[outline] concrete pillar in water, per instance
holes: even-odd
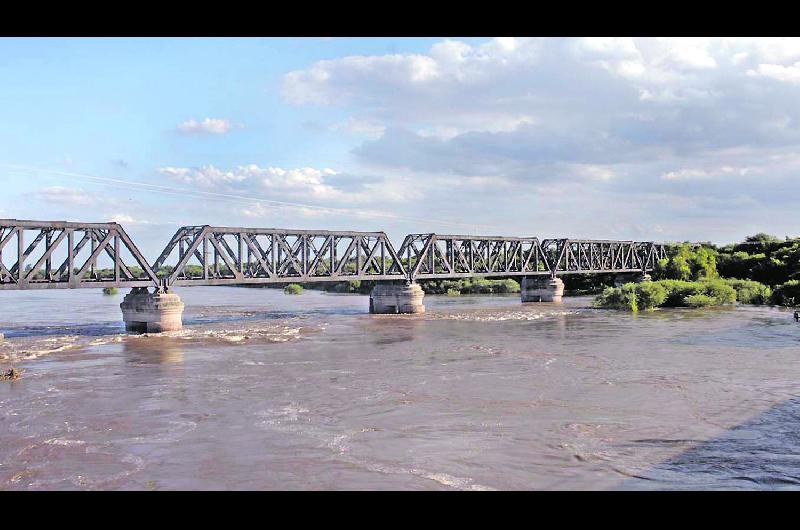
[[[381,283],[377,283],[370,295],[370,313],[383,314],[424,313],[425,309],[423,303],[424,293],[421,287],[416,283],[397,284]]]
[[[523,277],[521,285],[521,298],[522,302],[561,302],[564,290],[564,283],[559,277]]]
[[[176,294],[159,290],[152,293],[148,292],[147,288],[133,288],[120,305],[126,330],[136,332],[157,333],[168,331],[178,330],[182,328],[182,316],[184,305]]]

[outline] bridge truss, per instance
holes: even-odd
[[[122,227],[116,223],[83,223],[0,220],[0,290],[15,289],[132,287],[144,287],[158,285],[159,279]],[[6,258],[13,255],[11,262]],[[101,267],[103,260],[108,264]]]
[[[406,237],[398,253],[409,265],[410,278],[452,278],[478,276],[482,277],[577,274],[582,273],[616,273],[645,272],[653,269],[658,260],[666,257],[666,245],[652,242],[596,240],[548,239],[540,241],[536,238],[466,236],[428,234],[411,234]]]
[[[356,280],[402,280],[543,275],[646,272],[653,269],[657,260],[667,257],[664,243],[602,240],[548,239],[490,236],[443,235],[432,233],[407,235],[397,252],[384,232],[349,232],[201,226],[185,226],[178,229],[160,255],[151,266],[121,226],[116,223],[80,223],[0,220],[0,289],[131,287],[150,287],[167,288],[171,286],[251,284]]]
[[[294,282],[337,281],[352,279],[389,280],[405,279],[406,270],[384,232],[347,232],[192,226],[179,228],[154,264],[154,269],[159,270],[177,250],[177,264],[169,273],[167,280],[168,285],[211,285]]]

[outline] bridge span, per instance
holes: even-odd
[[[397,249],[383,232],[360,232],[247,228],[243,227],[185,226],[177,230],[156,260],[150,264],[120,224],[0,219],[0,290],[71,288],[132,288],[121,305],[128,330],[160,331],[180,328],[183,305],[171,290],[172,286],[290,283],[357,280],[379,280],[369,299],[371,313],[412,313],[424,311],[422,291],[416,280],[476,277],[522,277],[522,301],[560,301],[564,289],[560,275],[595,273],[635,273],[645,278],[658,260],[666,257],[666,244],[655,242],[553,238],[453,235],[430,233],[408,234]]]

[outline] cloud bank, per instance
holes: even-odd
[[[618,226],[641,224],[643,230],[660,228],[670,235],[682,237],[697,214],[707,218],[710,237],[727,229],[725,218],[743,232],[774,220],[771,209],[783,209],[787,215],[800,196],[800,154],[800,39],[600,38],[497,38],[476,47],[453,39],[436,43],[425,53],[350,56],[317,62],[283,76],[284,101],[295,106],[337,107],[352,115],[345,123],[368,124],[372,134],[351,151],[360,165],[389,174],[402,174],[421,184],[486,182],[512,186],[518,195],[565,192],[574,207],[594,211],[597,219],[613,218]],[[509,208],[508,221],[539,218],[521,208]],[[602,208],[629,203],[610,217]],[[553,208],[551,217],[570,214]]]

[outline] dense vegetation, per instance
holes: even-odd
[[[300,284],[292,283],[287,285],[284,288],[284,293],[286,294],[295,295],[300,294],[303,292],[303,288]]]
[[[737,301],[737,290],[725,280],[715,280],[688,281],[676,280],[662,280],[637,283],[629,283],[617,288],[608,287],[596,298],[596,305],[609,308],[626,309],[633,311],[644,310],[651,310],[657,307],[701,307],[730,305]]]
[[[697,307],[726,305],[735,302],[750,304],[772,304],[790,306],[800,304],[800,240],[787,239],[783,240],[762,233],[746,238],[745,242],[718,247],[707,245],[695,248],[688,243],[672,246],[667,258],[659,261],[652,274],[655,281],[638,284],[629,284],[616,288],[607,288],[596,298],[596,304],[601,307],[625,308],[634,311],[659,307]]]

